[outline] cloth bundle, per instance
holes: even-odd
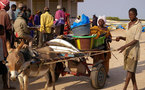
[[[82,13],[81,20],[79,23],[74,22],[72,26],[71,24],[71,28],[77,27],[83,25],[91,23],[90,22],[89,17],[83,14]]]

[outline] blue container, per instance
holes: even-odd
[[[90,24],[84,24],[86,25],[82,25],[72,28],[72,33],[73,31],[74,36],[80,36],[89,35],[90,33]]]

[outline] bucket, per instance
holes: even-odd
[[[82,25],[72,28],[72,31],[75,36],[80,36],[89,35],[90,33],[90,24],[84,24],[86,25]]]
[[[107,37],[103,36],[101,37],[100,37],[96,39],[94,39],[93,43],[94,41],[93,45],[93,48],[96,48],[104,44],[105,42],[105,38]]]
[[[75,39],[75,43],[78,49],[81,50],[88,50],[92,49],[93,45],[94,37],[97,37],[95,36],[73,36]]]

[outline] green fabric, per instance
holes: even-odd
[[[73,36],[71,37],[78,38],[93,38],[97,36],[95,35],[91,36]]]

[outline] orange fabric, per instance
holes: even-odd
[[[92,27],[90,28],[91,30],[91,34],[97,34],[97,37],[96,35],[95,39],[99,38],[100,35],[106,33],[105,37],[106,35],[106,37],[111,36],[111,34],[109,30],[107,29],[106,31],[101,29],[97,26]]]

